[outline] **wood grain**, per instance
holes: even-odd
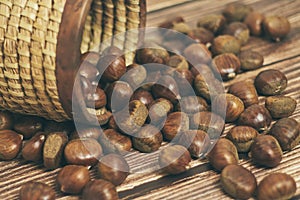
[[[137,199],[141,200],[152,199],[231,199],[224,194],[219,185],[219,174],[212,170],[206,160],[194,160],[191,164],[191,168],[188,172],[175,176],[168,176],[159,171],[153,172],[156,167],[157,156],[157,152],[153,154],[142,154],[135,151],[126,156],[126,158],[133,172],[122,185],[117,188],[122,199]],[[252,37],[247,45],[242,49],[250,49],[258,51],[263,54],[265,58],[264,67],[258,70],[240,74],[233,80],[224,84],[226,88],[231,84],[235,82],[247,79],[253,79],[260,71],[271,68],[280,70],[285,73],[289,80],[288,87],[284,94],[297,99],[298,105],[295,112],[292,117],[300,121],[300,39],[300,1],[296,0],[283,1],[279,0],[243,0],[243,2],[252,6],[256,10],[269,15],[274,14],[279,14],[287,17],[292,25],[292,30],[288,37],[283,41],[279,43],[274,43],[264,39]],[[208,0],[148,0],[148,17],[147,26],[156,26],[165,19],[171,16],[179,15],[183,16],[190,25],[195,26],[198,18],[211,13],[220,13],[226,4],[235,0],[218,0],[214,1]],[[19,159],[9,162],[0,162],[0,199],[17,199],[19,189],[23,183],[34,180],[43,182],[48,184],[55,188],[55,179],[59,170],[50,171],[46,171],[41,164],[37,165]],[[270,173],[278,171],[285,172],[291,175],[295,178],[298,187],[295,199],[300,199],[300,145],[292,151],[285,154],[282,163],[277,167],[273,169],[258,168],[257,166],[253,165],[246,155],[241,155],[242,160],[240,164],[254,172],[259,182],[265,176]],[[78,196],[70,196],[57,192],[57,199],[78,199]],[[229,124],[226,127],[224,134],[233,126]],[[96,177],[95,170],[91,170],[92,178]],[[260,96],[260,103],[263,104],[264,98]]]

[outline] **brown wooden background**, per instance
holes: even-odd
[[[200,199],[229,199],[220,188],[219,183],[219,174],[213,171],[207,162],[203,161],[192,161],[192,170],[177,176],[167,176],[159,172],[134,173],[129,176],[124,184],[118,187],[120,198],[125,199]],[[244,73],[240,75],[232,81],[225,84],[227,86],[236,81],[242,80],[255,77],[259,71],[270,68],[278,69],[285,73],[289,80],[288,87],[284,94],[296,98],[299,104],[300,96],[300,7],[300,0],[242,0],[246,4],[250,4],[254,9],[268,15],[277,14],[287,16],[292,25],[292,30],[288,37],[283,42],[275,43],[259,38],[251,38],[249,44],[242,48],[257,50],[265,56],[264,68],[251,72]],[[147,26],[156,26],[163,20],[171,16],[179,15],[183,16],[190,25],[195,26],[197,19],[209,13],[218,13],[223,9],[225,4],[234,1],[232,0],[148,0],[148,13]],[[26,182],[33,180],[43,182],[55,187],[55,178],[58,170],[50,171],[45,171],[42,165],[37,165],[19,160],[9,162],[0,162],[0,200],[9,199],[17,199],[18,191],[21,185]],[[297,183],[297,191],[295,199],[300,199],[300,145],[297,148],[290,152],[285,153],[284,158],[278,167],[271,169],[258,168],[246,159],[241,159],[240,164],[251,170],[259,181],[268,174],[274,172],[285,172],[293,176]],[[153,168],[153,163],[157,158],[156,154],[144,155],[134,152],[126,157],[133,172],[140,172]],[[58,199],[78,199],[78,196],[65,196],[59,192],[57,192]],[[296,119],[300,122],[300,104],[296,110],[292,117]],[[232,126],[228,125],[224,133]],[[263,97],[260,102],[263,103]]]

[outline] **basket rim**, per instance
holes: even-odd
[[[80,86],[80,83],[76,83],[75,80],[76,73],[80,65],[80,47],[83,35],[85,21],[90,10],[92,4],[92,0],[68,0],[65,5],[60,26],[56,51],[56,69],[57,85],[60,101],[64,110],[69,117],[72,118],[72,97],[73,87],[77,87]],[[140,10],[139,18],[140,21],[139,28],[144,28],[146,25],[146,0],[139,0]],[[78,106],[83,106],[84,102],[84,98],[81,94],[77,97]],[[143,40],[144,36],[144,32],[142,30],[139,34],[138,46]],[[83,110],[83,115],[88,118],[88,112]]]

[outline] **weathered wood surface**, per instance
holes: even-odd
[[[209,165],[205,160],[199,161],[192,161],[192,168],[186,173],[176,176],[167,176],[159,172],[134,173],[129,176],[125,183],[118,187],[119,194],[122,199],[231,199],[224,194],[219,185],[219,174],[213,171]],[[288,87],[285,94],[294,98],[299,102],[300,98],[300,1],[296,0],[280,1],[282,0],[244,0],[243,2],[252,6],[257,10],[268,15],[275,14],[279,14],[288,17],[292,25],[292,31],[284,41],[279,43],[275,43],[259,38],[252,38],[248,45],[243,49],[251,49],[259,51],[265,56],[264,68],[258,70],[241,74],[235,79],[224,84],[227,86],[237,81],[243,80],[248,78],[252,79],[262,70],[269,68],[278,69],[284,72],[289,80]],[[185,0],[148,0],[148,21],[147,26],[157,26],[162,20],[171,16],[178,15],[183,16],[190,25],[195,26],[197,19],[210,13],[217,13],[221,11],[227,3],[235,1],[233,0],[218,0],[214,1],[208,0],[197,1]],[[26,182],[33,180],[48,183],[55,188],[55,178],[58,170],[46,172],[42,165],[36,165],[20,160],[10,162],[0,162],[0,199],[17,199],[18,191],[21,185]],[[277,171],[285,172],[291,175],[295,178],[298,187],[295,199],[300,199],[300,145],[296,149],[285,154],[282,163],[277,167],[273,169],[267,169],[255,167],[244,154],[240,163],[247,168],[252,170],[259,181],[269,173]],[[157,158],[156,154],[146,155],[134,152],[126,157],[133,171],[134,172],[146,171],[152,168]],[[58,199],[79,199],[75,196],[65,196],[57,191]],[[292,117],[300,121],[300,105],[298,105],[296,111]],[[231,125],[226,125],[225,134],[227,132]],[[263,98],[261,97],[261,103],[263,103]],[[94,170],[92,176],[95,177]]]

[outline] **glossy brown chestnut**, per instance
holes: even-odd
[[[192,157],[196,158],[200,158],[204,156],[210,144],[210,139],[207,133],[201,130],[187,130],[189,131],[185,131],[181,134],[177,143],[181,145],[186,147],[190,153]]]
[[[208,45],[206,46],[211,45],[211,44],[214,38],[214,33],[209,30],[203,27],[197,27],[199,28],[192,29],[188,34],[188,36],[195,40],[196,42],[205,44]]]
[[[189,118],[185,113],[181,112],[173,112],[168,115],[162,130],[164,138],[169,141],[174,139],[175,137],[179,137],[181,132],[186,131],[189,129]]]
[[[80,75],[80,76],[84,77],[90,81],[93,82],[93,81],[97,81],[97,79],[100,74],[97,68],[96,69],[96,65],[93,64],[88,61],[83,61],[80,65],[80,67],[78,71]]]
[[[169,146],[163,149],[159,154],[159,159],[158,157],[160,167],[162,167],[165,172],[169,174],[179,174],[185,171],[189,168],[189,163],[191,162],[191,158],[190,154],[187,149],[183,146],[179,145],[172,145],[174,146]]]
[[[299,124],[295,119],[289,118],[283,118],[279,120],[272,126],[272,127],[269,132],[269,134],[276,138],[280,145],[283,151],[288,151],[292,150],[295,146],[299,144],[300,138]]]
[[[119,80],[126,72],[126,65],[125,60],[123,57],[112,55],[106,55],[101,57],[97,64],[97,68],[99,71],[101,76],[101,80],[105,81],[112,82]]]
[[[108,86],[105,91],[106,91],[108,107],[114,112],[122,109],[129,103],[129,100],[133,93],[131,86],[127,83],[122,81],[117,81]]]
[[[188,63],[184,57],[179,55],[175,55],[171,56],[167,64],[169,66],[176,69],[188,69],[189,67]]]
[[[264,60],[263,56],[259,53],[251,50],[244,50],[246,51],[241,51],[241,53],[239,55],[239,59],[241,63],[241,69],[245,71],[258,69],[258,68],[262,67]]]
[[[145,81],[144,82],[144,83],[141,88],[146,90],[151,91],[152,86],[159,80],[162,75],[161,71],[151,71],[147,73],[147,76]]]
[[[75,128],[74,121],[57,122],[55,121],[46,121],[44,125],[44,132],[48,134],[56,132],[63,132],[67,134],[69,134],[74,131]]]
[[[134,100],[138,100],[140,101],[149,108],[150,104],[154,101],[152,94],[148,91],[144,89],[140,88],[135,91],[134,92],[130,99],[130,101]]]
[[[217,33],[221,30],[222,30],[225,24],[226,24],[226,20],[224,16],[219,14],[211,14],[209,15],[203,16],[202,18],[198,20],[197,25],[199,27],[203,27],[213,32],[213,33]]]
[[[45,134],[41,132],[42,133],[38,133],[25,143],[22,149],[22,157],[25,159],[23,160],[38,162],[42,160],[43,151],[43,147],[46,139],[46,135]]]
[[[82,194],[82,199],[85,200],[100,200],[98,199],[105,200],[117,200],[119,199],[118,194],[114,185],[111,183],[107,181],[102,179],[97,179],[99,180],[94,180],[89,182],[85,187]]]
[[[251,151],[250,150],[250,148],[254,140],[259,134],[255,129],[249,126],[235,126],[227,133],[226,138],[232,141],[232,142],[236,147],[238,152],[242,153]]]
[[[237,150],[234,144],[229,140],[225,138],[220,138],[216,143],[212,150],[208,153],[207,157],[210,163],[213,167],[214,169],[218,171],[222,171],[227,165],[234,164],[238,164],[239,159]]]
[[[95,88],[97,89],[96,90],[90,93],[86,94],[85,99],[86,105],[91,108],[95,108],[98,109],[103,107],[106,106],[107,102],[107,98],[105,93],[103,89],[102,90],[99,86]]]
[[[97,164],[98,160],[102,154],[102,149],[101,145],[97,142],[97,140],[90,138],[84,138],[80,139],[75,139],[70,141],[66,146],[64,150],[64,156],[66,160],[69,164],[79,165],[90,166]]]
[[[48,135],[43,148],[43,156],[44,166],[48,169],[55,169],[59,167],[62,162],[63,156],[63,152],[66,145],[68,141],[68,137],[66,133],[62,132],[55,132]]]
[[[252,196],[255,191],[257,187],[257,182],[255,177],[252,173],[252,172],[245,168],[241,166],[237,165],[227,165],[222,171],[220,180],[222,188],[223,188],[225,192],[229,194],[232,197],[236,199],[248,199]]]
[[[257,75],[255,79],[254,84],[258,93],[262,95],[266,95],[267,96],[272,95],[276,95],[280,94],[286,89],[288,80],[287,79],[286,77],[281,71],[273,69],[268,69],[270,70],[265,70],[261,72]]]
[[[169,54],[167,50],[163,48],[158,45],[154,45],[157,47],[146,48],[142,48],[137,50],[135,59],[138,64],[145,64],[152,63],[165,64],[167,63],[170,57],[169,58]],[[154,67],[153,69],[155,69]]]
[[[272,117],[277,119],[279,118],[288,117],[293,114],[294,110],[295,111],[297,104],[296,100],[291,97],[287,96],[270,96],[265,99],[265,106],[268,110],[270,113]]]
[[[155,100],[150,104],[149,109],[149,117],[151,121],[151,124],[156,125],[160,124],[166,120],[168,114],[173,111],[173,105],[169,100],[162,98],[160,98]]]
[[[127,67],[127,71],[121,79],[121,80],[126,82],[130,84],[131,87],[135,89],[136,88],[142,85],[142,83],[146,80],[147,76],[147,72],[145,68],[141,65],[136,64],[132,64],[128,66]]]
[[[225,29],[221,32],[225,35],[231,35],[235,37],[240,41],[241,45],[245,45],[248,41],[250,36],[250,32],[246,24],[245,24],[241,22],[233,22],[226,26]]]
[[[226,81],[227,80],[229,80],[235,78],[240,69],[241,64],[240,61],[237,56],[232,53],[224,53],[214,57],[214,59],[212,61],[212,65],[214,70],[221,75],[222,79]]]
[[[255,36],[259,36],[261,35],[263,31],[262,30],[262,23],[264,19],[264,15],[258,12],[253,11],[248,14],[245,19],[244,22],[248,27],[250,31],[250,34]]]
[[[179,89],[177,84],[175,80],[171,76],[167,75],[161,77],[160,78],[157,83],[152,86],[152,93],[155,98],[164,98],[169,100],[173,103],[174,103],[179,99],[181,98],[179,93]]]
[[[175,110],[183,112],[189,115],[194,114],[201,111],[208,111],[208,106],[207,102],[203,98],[196,96],[186,96],[188,97],[183,97],[176,106]]]
[[[250,155],[253,161],[258,165],[259,165],[267,167],[275,167],[279,165],[282,159],[282,155],[283,155],[282,151],[278,142],[273,136],[269,135],[260,135],[255,138],[253,143],[251,146]]]
[[[217,114],[222,115],[224,110],[226,111],[225,120],[227,122],[233,122],[237,120],[240,115],[244,110],[244,105],[243,101],[239,98],[231,94],[227,93],[225,94],[221,94],[216,96],[214,100],[212,105],[216,106],[215,109],[214,109]]]
[[[264,106],[260,105],[254,104],[245,109],[243,113],[242,112],[238,120],[238,124],[241,125],[251,126],[252,127],[259,131],[268,131],[270,125],[272,120],[271,116],[269,112]]]
[[[15,132],[10,130],[1,130],[0,133],[0,160],[11,160],[15,158],[18,154],[22,146],[22,141],[23,137]]]
[[[113,55],[113,56],[122,57],[124,60],[125,58],[125,56],[123,51],[119,48],[115,46],[110,46],[106,48],[105,48],[102,53],[102,56]]]
[[[211,53],[208,49],[204,44],[194,43],[196,44],[192,44],[185,49],[184,52],[184,56],[187,60],[190,63],[195,64],[193,65],[201,63],[206,64],[210,62],[211,62],[212,57]]]
[[[296,193],[297,187],[294,178],[289,175],[285,173],[274,173],[266,176],[259,184],[257,190],[257,196],[258,200],[263,200],[282,199],[291,199],[294,195]]]
[[[242,100],[244,104],[245,107],[249,107],[249,106],[254,104],[258,104],[258,96],[255,88],[251,80],[245,80],[247,81],[238,82],[231,85],[228,90],[228,93],[230,93],[236,96]]]
[[[96,66],[100,58],[100,54],[96,52],[90,51],[87,52],[81,55],[81,62],[84,62],[85,61],[90,63],[95,66]]]
[[[229,22],[236,21],[243,21],[246,16],[251,12],[252,12],[253,8],[247,5],[243,4],[239,2],[235,2],[227,5],[223,11],[223,14]]]
[[[190,70],[186,69],[176,69],[173,76],[177,84],[179,91],[180,96],[187,96],[195,94],[193,89],[192,87],[194,79],[194,76]]]
[[[120,131],[122,131],[124,134],[131,135],[139,131],[139,130],[144,124],[145,123],[148,116],[148,110],[147,108],[141,101],[137,100],[132,100],[134,101],[130,101],[129,105],[126,109],[126,107],[122,110],[121,111],[114,114],[115,119],[118,127]]]
[[[14,119],[12,113],[8,111],[0,111],[0,130],[4,130],[11,129],[13,126]]]
[[[132,139],[133,147],[141,152],[143,152],[148,153],[153,152],[159,149],[163,140],[163,138],[162,134],[158,128],[152,125],[148,124],[144,126],[143,126],[138,133],[134,135]]]
[[[129,166],[127,162],[121,155],[115,154],[109,154],[104,156],[100,159],[100,160],[97,166],[97,169],[99,177],[112,183],[117,186],[124,182],[128,175],[130,170]]]
[[[238,54],[240,51],[241,46],[240,41],[233,36],[229,35],[221,35],[217,37],[213,40],[213,41],[211,49],[214,55],[217,55],[225,53],[229,53]]]
[[[173,24],[181,22],[184,22],[184,20],[182,16],[174,16],[176,17],[172,17],[161,23],[160,23],[159,27],[169,29],[173,27]]]
[[[281,41],[283,38],[287,36],[291,29],[291,27],[290,23],[286,17],[280,16],[268,16],[264,18],[263,23],[263,27],[266,34],[272,39],[277,42]]]
[[[211,139],[215,139],[220,137],[224,128],[225,123],[223,118],[218,115],[208,111],[204,111],[194,114],[191,118],[190,125],[192,129],[197,129],[202,130],[208,133],[208,134]]]
[[[118,153],[123,155],[130,151],[132,147],[132,143],[129,137],[126,136],[121,134],[115,130],[113,129],[108,129],[103,132],[103,136],[100,136],[99,139],[104,151],[107,153]]]
[[[14,126],[14,130],[19,133],[23,135],[25,140],[30,138],[36,133],[42,130],[43,128],[43,123],[41,118],[36,117],[26,116],[27,117],[22,117],[15,122]]]
[[[90,175],[87,167],[83,166],[73,165],[68,165],[64,167],[59,171],[59,172],[56,179],[58,186],[58,187],[63,193],[72,194],[77,194],[81,193],[81,192],[85,186],[90,180]]]
[[[28,182],[24,184],[23,184],[20,190],[19,195],[20,200],[42,200],[40,199],[47,200],[55,200],[55,191],[48,185],[44,183],[38,182]]]

